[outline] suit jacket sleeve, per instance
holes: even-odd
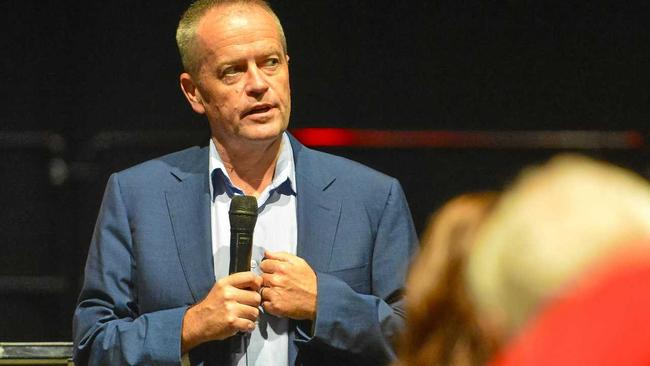
[[[397,333],[403,328],[404,316],[402,290],[408,265],[417,247],[417,239],[408,205],[400,185],[396,179],[392,179],[376,230],[370,262],[370,294],[359,293],[334,274],[318,272],[317,318],[314,323],[300,323],[297,328],[296,342],[304,347],[326,349],[357,359],[364,360],[363,364],[382,365],[395,358],[392,342]]]
[[[121,365],[144,364],[173,365],[180,364],[180,340],[182,320],[187,307],[181,307],[140,314],[135,286],[136,264],[133,253],[133,243],[127,210],[121,191],[118,175],[114,174],[109,179],[93,236],[86,265],[84,284],[74,316],[73,328],[75,344],[74,357],[76,365]]]

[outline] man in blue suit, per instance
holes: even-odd
[[[177,40],[186,72],[180,75],[180,85],[193,110],[207,116],[212,134],[209,147],[189,149],[158,158],[110,176],[86,264],[85,281],[74,317],[75,361],[78,365],[107,365],[136,364],[175,365],[182,363],[213,365],[382,365],[394,358],[391,342],[403,324],[402,289],[407,265],[417,246],[412,220],[402,189],[396,180],[354,162],[306,148],[286,132],[291,108],[287,48],[280,22],[264,0],[198,0],[184,13],[177,32]],[[255,195],[259,205],[251,272],[228,274],[229,245],[227,208],[234,194]],[[247,342],[244,352],[234,351],[230,339],[239,332]]]

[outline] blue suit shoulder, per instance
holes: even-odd
[[[344,211],[356,217],[360,215],[367,216],[371,227],[377,230],[382,217],[385,213],[387,208],[391,210],[398,210],[400,215],[410,216],[410,212],[404,192],[398,180],[362,164],[343,157],[337,156],[303,147],[298,153],[296,169],[296,173],[304,177],[303,182],[328,192],[330,198],[341,202]]]
[[[384,192],[390,189],[391,186],[398,183],[397,179],[376,170],[365,165],[347,158],[311,149],[307,149],[312,156],[313,169],[318,169],[324,174],[330,175],[336,179],[336,185],[341,185],[356,191],[356,194],[375,194],[379,191]]]
[[[177,177],[188,174],[207,174],[208,164],[207,147],[194,146],[189,148],[152,159],[120,171],[115,174],[119,177],[121,187],[130,186],[146,186],[150,188],[159,187],[163,188],[178,182]]]

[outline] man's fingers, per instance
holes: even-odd
[[[268,301],[263,301],[261,305],[264,310],[264,312],[272,315],[280,317],[281,315],[276,313],[274,308],[272,302]]]
[[[235,301],[240,304],[257,307],[261,301],[261,297],[259,293],[255,291],[243,289],[233,288],[230,293],[231,299]]]
[[[278,294],[274,289],[265,287],[263,293],[262,301],[261,306],[264,312],[278,317],[285,317],[287,316],[278,306],[274,301],[277,301],[279,299]]]
[[[259,276],[252,272],[248,271],[249,272],[241,272],[232,274],[220,280],[227,284],[237,288],[244,289],[249,289],[254,291],[258,291],[262,284],[262,280]]]
[[[259,310],[258,308],[259,302],[253,306],[244,305],[240,304],[237,310],[239,318],[246,319],[254,322],[258,319],[259,315]]]
[[[263,282],[263,286],[268,287],[283,287],[287,284],[283,281],[284,277],[269,273],[263,273],[262,276]]]
[[[291,259],[296,258],[296,256],[286,252],[277,252],[265,251],[264,257],[267,259],[271,259],[276,260],[283,261],[287,262],[293,260]],[[264,262],[263,260],[262,263]]]
[[[234,334],[240,331],[243,332],[247,332],[252,331],[255,327],[255,323],[259,316],[260,312],[257,305],[253,306],[238,304],[236,308],[230,317],[227,321],[230,329],[234,331],[233,335]]]
[[[266,259],[262,261],[260,265],[260,269],[265,273],[275,273],[281,270],[283,266],[287,266],[289,264],[286,262],[273,259]]]
[[[235,330],[231,335],[233,335],[240,331],[243,332],[249,332],[255,329],[255,320],[251,320],[244,318],[238,318],[233,321],[232,325],[232,329]]]
[[[272,301],[277,292],[275,289],[268,287],[264,286],[266,287],[263,287],[263,291],[260,292],[261,298],[261,303],[263,303],[267,301]]]

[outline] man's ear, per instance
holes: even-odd
[[[203,114],[205,113],[205,107],[203,103],[203,99],[199,90],[191,75],[185,72],[180,75],[180,86],[183,93],[190,104],[192,108],[196,113]]]

